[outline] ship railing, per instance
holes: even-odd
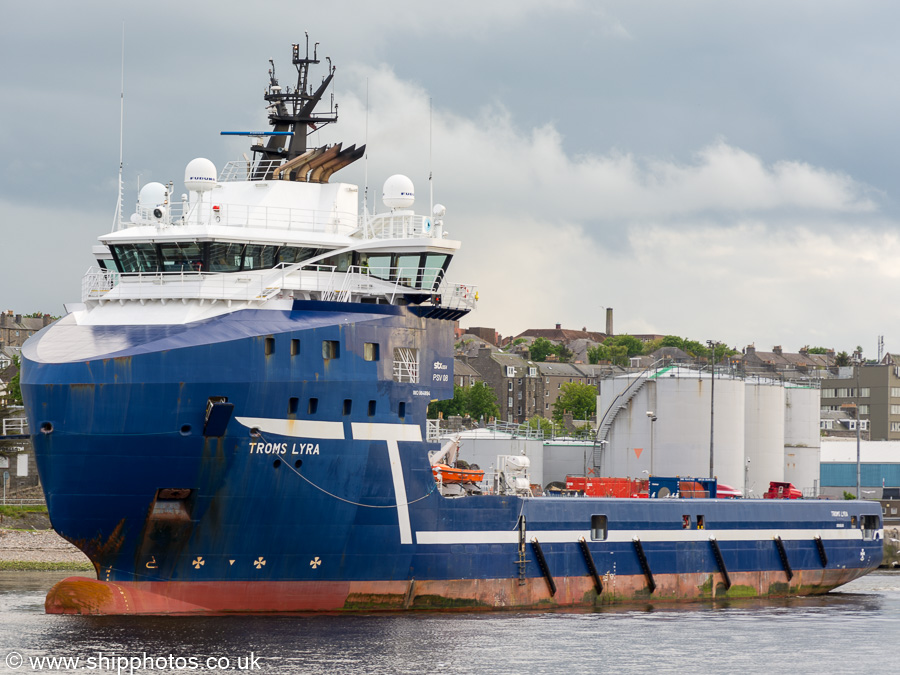
[[[243,160],[229,161],[221,171],[218,178],[219,183],[248,181],[252,179],[263,179],[271,176],[275,170],[285,162],[281,159],[271,160],[260,160],[254,163],[247,159]]]
[[[136,218],[132,221],[120,221],[120,229],[146,225],[176,227],[193,225],[294,231],[349,234],[358,228],[358,217],[356,211],[343,211],[336,209],[323,210],[287,207],[227,203],[223,204],[206,201],[192,203],[174,203],[157,207],[138,207],[135,212]]]
[[[345,270],[339,270],[335,277],[335,287],[327,292],[327,299],[345,302],[350,301],[354,295],[370,296],[377,295],[382,296],[392,303],[400,296],[415,294],[430,295],[433,304],[442,308],[458,310],[473,310],[477,299],[477,290],[475,286],[448,282],[444,276],[444,272],[441,268],[414,267],[408,266],[386,267],[351,266]]]
[[[441,432],[439,419],[426,419],[426,441],[433,443],[440,442]]]
[[[475,286],[446,282],[442,269],[399,267],[374,268],[355,266],[342,270],[332,265],[305,265],[282,263],[271,269],[228,273],[194,271],[122,273],[93,267],[82,277],[82,301],[140,300],[196,299],[264,301],[284,290],[296,290],[319,293],[323,300],[350,302],[355,297],[382,297],[392,304],[402,297],[416,294],[426,295],[433,305],[444,309],[461,310],[474,310],[477,293]]]
[[[364,238],[371,239],[437,238],[442,238],[443,234],[441,222],[435,223],[430,217],[406,213],[391,212],[360,217],[360,225]]]
[[[197,299],[249,301],[268,299],[287,287],[323,293],[335,287],[335,267],[328,265],[312,265],[298,270],[287,264],[282,264],[264,274],[256,272],[215,273],[194,271],[127,273],[113,272],[92,267],[82,278],[82,301],[95,300],[102,303],[113,300],[146,300]]]

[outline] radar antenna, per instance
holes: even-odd
[[[314,89],[309,81],[309,66],[319,64],[317,53],[318,42],[314,44],[313,57],[309,58],[309,39],[306,33],[305,55],[301,56],[298,44],[292,44],[292,62],[297,71],[297,86],[282,89],[276,76],[274,61],[270,59],[269,85],[264,98],[269,104],[269,121],[276,132],[292,132],[293,135],[278,135],[269,137],[268,144],[252,146],[251,150],[262,154],[262,160],[280,160],[289,161],[307,152],[307,135],[325,125],[337,121],[337,106],[332,102],[328,112],[320,113],[313,112],[333,79],[336,69],[328,58],[328,71],[319,86]],[[286,148],[285,140],[290,138]]]

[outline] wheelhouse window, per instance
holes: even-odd
[[[389,254],[379,254],[377,255],[369,255],[365,258],[361,258],[361,264],[368,269],[370,275],[380,279],[391,279],[392,256]]]
[[[327,249],[295,247],[289,246],[283,246],[278,249],[276,256],[277,263],[293,264],[305,261],[326,252]]]
[[[182,243],[164,243],[159,245],[159,252],[162,272],[191,272],[202,271],[202,257],[201,244],[194,242],[184,242]]]
[[[245,245],[240,243],[225,243],[215,242],[210,245],[209,271],[214,272],[235,272],[240,271],[243,252]]]
[[[447,261],[449,256],[445,254],[427,254],[425,258],[422,271],[421,288],[425,290],[436,290],[439,283]]]
[[[382,279],[396,281],[410,287],[425,290],[434,290],[438,287],[451,256],[444,254],[400,253],[374,253],[370,254],[360,253],[359,258],[359,264],[366,269],[371,276]]]
[[[420,254],[414,255],[402,255],[398,257],[397,263],[397,281],[401,284],[410,287],[417,287],[417,278],[420,259]]]
[[[110,248],[119,269],[125,273],[142,273],[158,271],[158,261],[156,245],[149,244],[124,244],[111,246]]]
[[[320,264],[335,267],[335,271],[340,272],[346,272],[350,267],[352,260],[352,255],[350,252],[346,252],[333,256],[331,256],[321,261]]]
[[[269,269],[275,266],[276,246],[248,245],[244,248],[243,261],[243,270]]]

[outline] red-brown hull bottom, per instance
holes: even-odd
[[[552,596],[544,578],[527,579],[521,586],[517,579],[320,582],[297,581],[263,582],[107,582],[79,577],[70,577],[56,584],[47,595],[45,606],[47,614],[127,615],[182,615],[245,613],[301,613],[305,612],[451,610],[483,611],[521,609],[589,608],[616,604],[695,601],[722,598],[783,597],[823,594],[864,574],[868,569],[797,570],[789,583],[784,572],[731,573],[731,587],[727,591],[719,574],[702,573],[655,576],[656,589],[651,594],[643,575],[623,576],[609,575],[602,577],[603,589],[598,596],[590,577],[555,578],[557,592]]]

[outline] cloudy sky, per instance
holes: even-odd
[[[187,161],[205,155],[220,167],[246,150],[244,139],[222,139],[219,130],[265,127],[262,96],[270,57],[284,83],[291,82],[290,44],[309,37],[338,67],[333,90],[341,121],[315,134],[312,143],[368,143],[370,195],[394,172],[415,180],[420,207],[428,203],[430,106],[435,200],[447,206],[446,229],[464,244],[450,277],[480,287],[479,310],[463,324],[494,326],[504,335],[552,325],[603,330],[605,307],[614,307],[617,332],[676,334],[696,339],[794,351],[807,344],[876,353],[877,336],[884,335],[887,350],[900,351],[900,308],[891,299],[900,288],[900,87],[899,5],[887,2],[770,2],[457,0],[453,3],[397,2],[194,2],[116,3],[87,0],[77,3],[16,3],[5,8],[0,34],[1,145],[4,151],[0,189],[0,303],[3,309],[60,313],[64,302],[77,301],[93,238],[111,229],[117,183],[122,25],[125,33],[125,204],[134,204],[138,181],[181,182]],[[339,173],[341,181],[364,183],[363,162]]]

